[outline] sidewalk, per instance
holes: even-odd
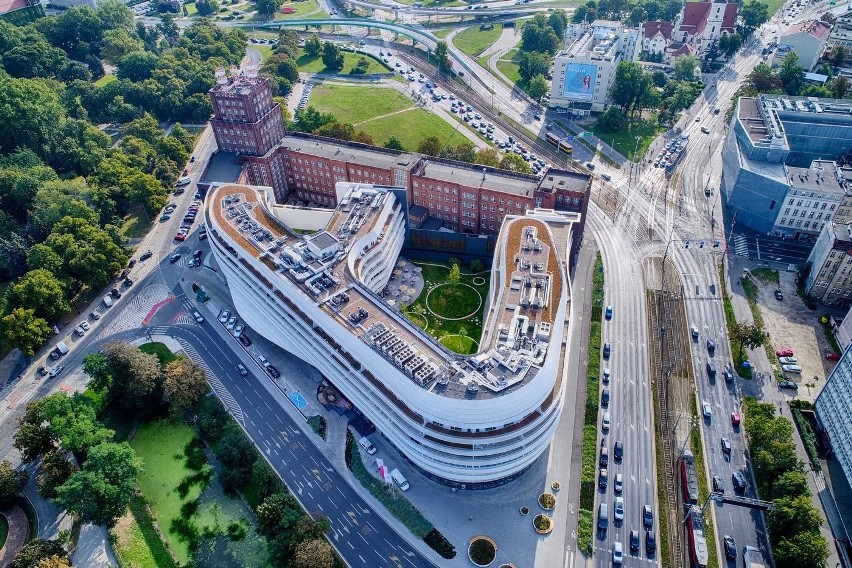
[[[832,528],[840,529],[839,513],[830,505],[834,503],[833,498],[828,499],[828,492],[822,472],[810,471],[808,456],[796,426],[793,423],[793,438],[799,459],[806,464],[806,470],[810,473],[806,477],[813,506],[819,511],[822,518],[820,533],[825,537],[829,544],[828,566],[836,566],[841,562],[834,544],[835,537],[832,533]],[[737,321],[752,324],[753,320],[750,308],[739,279],[741,260],[725,258],[725,282]],[[764,402],[780,405],[784,403],[783,396],[773,389],[763,389],[764,379],[755,378],[743,381],[742,396],[752,396]],[[749,360],[756,371],[761,372],[772,382],[771,363],[768,359],[765,351],[762,347],[747,350]],[[780,415],[790,421],[791,417],[789,408]],[[845,532],[841,535],[838,531],[838,538],[846,538]],[[828,504],[828,510],[824,505],[823,500]]]

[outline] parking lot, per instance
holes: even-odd
[[[781,271],[779,275],[780,281],[778,288],[782,291],[783,300],[777,300],[774,294],[776,287],[775,283],[766,283],[755,277],[751,279],[759,289],[758,301],[773,350],[787,348],[792,349],[802,371],[801,375],[787,373],[786,378],[799,384],[798,397],[807,400],[813,400],[836,363],[826,360],[825,354],[833,351],[824,333],[819,319],[824,312],[819,309],[815,311],[807,308],[800,297],[796,294],[795,272]],[[806,387],[807,383],[816,383],[816,389]],[[794,395],[796,391],[784,389],[790,396]],[[776,358],[774,362],[779,370],[780,365]]]

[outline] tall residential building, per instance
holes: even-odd
[[[852,225],[844,224],[830,223],[821,232],[812,250],[808,259],[810,270],[804,286],[806,293],[811,297],[827,305],[848,307],[852,302]]]
[[[565,347],[571,333],[572,294],[568,274],[568,255],[572,248],[572,225],[579,222],[579,214],[537,209],[509,216],[502,222],[490,277],[490,291],[484,297],[482,333],[476,355],[455,354],[399,312],[382,294],[393,273],[406,236],[408,220],[405,189],[337,181],[334,212],[324,230],[310,236],[296,235],[278,220],[275,197],[266,188],[232,185],[213,185],[204,203],[211,248],[232,292],[235,307],[246,322],[267,339],[317,368],[412,464],[429,477],[461,489],[484,488],[515,479],[549,447],[562,411],[572,355]]]
[[[285,129],[280,104],[273,102],[270,79],[258,76],[256,67],[248,66],[242,71],[232,68],[229,74],[223,67],[216,70],[216,85],[209,91],[214,113],[211,123],[219,149],[228,152],[235,152],[242,155],[265,155],[285,135]]]
[[[587,115],[591,112],[602,112],[607,104],[609,90],[613,80],[618,63],[622,61],[636,61],[642,48],[642,34],[639,29],[625,28],[620,22],[596,20],[590,24],[572,24],[567,27],[564,43],[566,47],[555,55],[553,75],[550,97],[550,106],[567,109],[574,114]]]
[[[846,348],[815,402],[816,414],[825,434],[829,440],[833,454],[838,461],[846,477],[848,483],[852,483],[852,423],[849,419],[849,411],[852,406],[852,349]]]
[[[761,94],[758,98],[742,97],[737,101],[731,127],[723,149],[723,168],[721,191],[735,222],[762,233],[802,240],[814,241],[828,222],[844,223],[852,208],[849,204],[851,171],[838,165],[852,152],[852,101]]]

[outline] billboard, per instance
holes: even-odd
[[[596,65],[580,63],[568,63],[565,68],[565,78],[562,90],[563,97],[574,100],[581,100],[585,101],[593,99],[594,89],[598,69]]]

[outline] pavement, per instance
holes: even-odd
[[[29,525],[26,514],[20,506],[16,504],[8,508],[0,509],[0,515],[4,516],[8,525],[8,534],[5,542],[2,548],[0,548],[0,566],[4,567],[10,565],[12,561],[29,539]]]
[[[104,526],[89,524],[85,524],[81,528],[76,547],[71,558],[73,566],[92,568],[111,568],[120,565],[111,547],[108,529]]]

